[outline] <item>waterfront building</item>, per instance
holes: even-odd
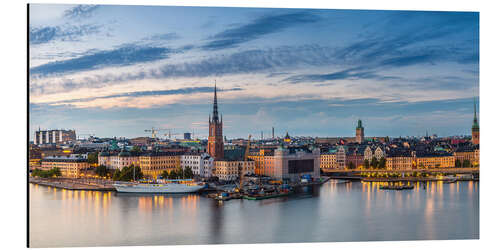
[[[476,111],[476,102],[474,98],[474,116],[472,128],[472,143],[476,145],[477,145],[480,143],[480,139],[479,126]]]
[[[336,151],[328,151],[330,152],[321,153],[320,158],[320,169],[338,169],[337,165],[336,156],[337,156]]]
[[[210,155],[206,153],[186,153],[180,156],[180,164],[181,168],[186,169],[184,168],[190,167],[194,175],[202,177],[207,178],[212,176],[213,166],[214,159]]]
[[[455,157],[451,154],[436,154],[428,153],[422,152],[424,153],[418,153],[417,151],[415,159],[416,167],[420,169],[437,168],[450,168],[455,167]]]
[[[251,175],[255,173],[255,162],[251,160],[249,161],[239,161],[221,160],[219,161],[214,161],[214,175],[220,179],[218,180],[227,181],[233,181],[239,179],[240,175]],[[239,172],[243,170],[243,173]]]
[[[211,118],[209,114],[209,133],[207,149],[208,149],[208,154],[216,160],[220,160],[224,158],[224,149],[223,132],[223,128],[222,113],[220,119],[219,118],[217,100],[217,89],[216,84],[214,88],[214,92],[213,111]]]
[[[272,149],[261,149],[257,152],[250,152],[248,158],[254,161],[255,163],[255,174],[259,175],[272,176],[274,173],[275,169],[274,150]]]
[[[459,160],[462,164],[466,159],[470,162],[472,166],[476,166],[479,165],[479,147],[475,146],[476,147],[463,147],[457,148],[453,154],[456,160]]]
[[[117,170],[115,169],[121,170],[125,167],[127,167],[131,165],[139,166],[139,156],[135,155],[133,155],[129,152],[123,150],[119,153],[113,153],[111,154],[107,152],[102,152],[98,154],[98,164],[104,166],[105,166],[109,169],[110,169]]]
[[[59,168],[63,177],[70,178],[79,178],[80,172],[90,167],[89,163],[88,163],[86,154],[72,154],[67,156],[50,156],[46,157],[41,160],[41,165],[40,169],[45,170],[50,170],[54,168]]]
[[[320,150],[317,148],[308,149],[304,148],[297,148],[293,147],[287,148],[280,146],[278,148],[273,150],[269,149],[265,150],[260,150],[257,152],[251,152],[248,157],[255,162],[255,173],[261,175],[272,177],[279,180],[285,180],[298,181],[302,175],[307,174],[311,175],[314,178],[319,178],[320,170]]]
[[[184,152],[149,152],[139,156],[139,166],[145,176],[155,179],[165,171],[169,172],[175,170],[180,167],[180,159]]]
[[[346,156],[345,163],[346,161],[346,166],[349,166],[351,163],[357,168],[363,165],[364,161],[364,156],[360,154],[357,153],[355,149],[351,150],[349,150],[346,152]]]
[[[356,142],[360,144],[364,141],[364,127],[362,126],[362,122],[359,118],[358,123],[358,124],[356,128]]]
[[[397,153],[392,153],[387,155],[386,162],[386,169],[389,170],[411,170],[415,167],[414,158],[409,152],[395,152]]]
[[[36,131],[35,130],[34,143],[36,145],[48,144],[67,143],[76,141],[76,135],[75,130],[40,130]]]

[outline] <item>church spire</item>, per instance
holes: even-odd
[[[219,120],[218,115],[217,97],[217,93],[216,80],[215,81],[214,93],[213,110],[212,121],[217,122]]]
[[[475,129],[477,128],[478,130],[479,126],[477,118],[476,105],[476,99],[474,96],[474,115],[473,124],[472,128]]]

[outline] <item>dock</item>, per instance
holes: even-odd
[[[76,179],[75,180],[59,179],[48,179],[30,178],[29,183],[58,188],[70,190],[74,190],[97,191],[117,191],[112,184],[108,183],[96,183],[89,181],[84,181]]]

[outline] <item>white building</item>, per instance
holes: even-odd
[[[209,154],[205,153],[191,153],[193,154],[189,154],[181,155],[180,162],[180,167],[184,169],[189,166],[192,170],[194,175],[195,175],[206,178],[211,177],[212,175],[214,160]]]
[[[129,153],[130,152],[123,151],[118,154],[110,154],[106,152],[103,152],[99,153],[98,158],[98,164],[104,166],[105,166],[110,169],[117,169],[121,170],[125,167],[127,167],[131,165],[139,166],[139,156],[134,156]]]
[[[39,131],[35,131],[34,142],[35,145],[48,144],[64,143],[69,142],[76,141],[76,135],[75,130],[37,130]]]

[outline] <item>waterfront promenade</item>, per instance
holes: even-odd
[[[96,179],[84,178],[79,178],[75,179],[71,178],[49,178],[47,179],[35,178],[29,177],[29,183],[37,184],[47,186],[66,189],[71,190],[78,190],[101,191],[115,191],[115,189],[112,185],[114,181]]]

